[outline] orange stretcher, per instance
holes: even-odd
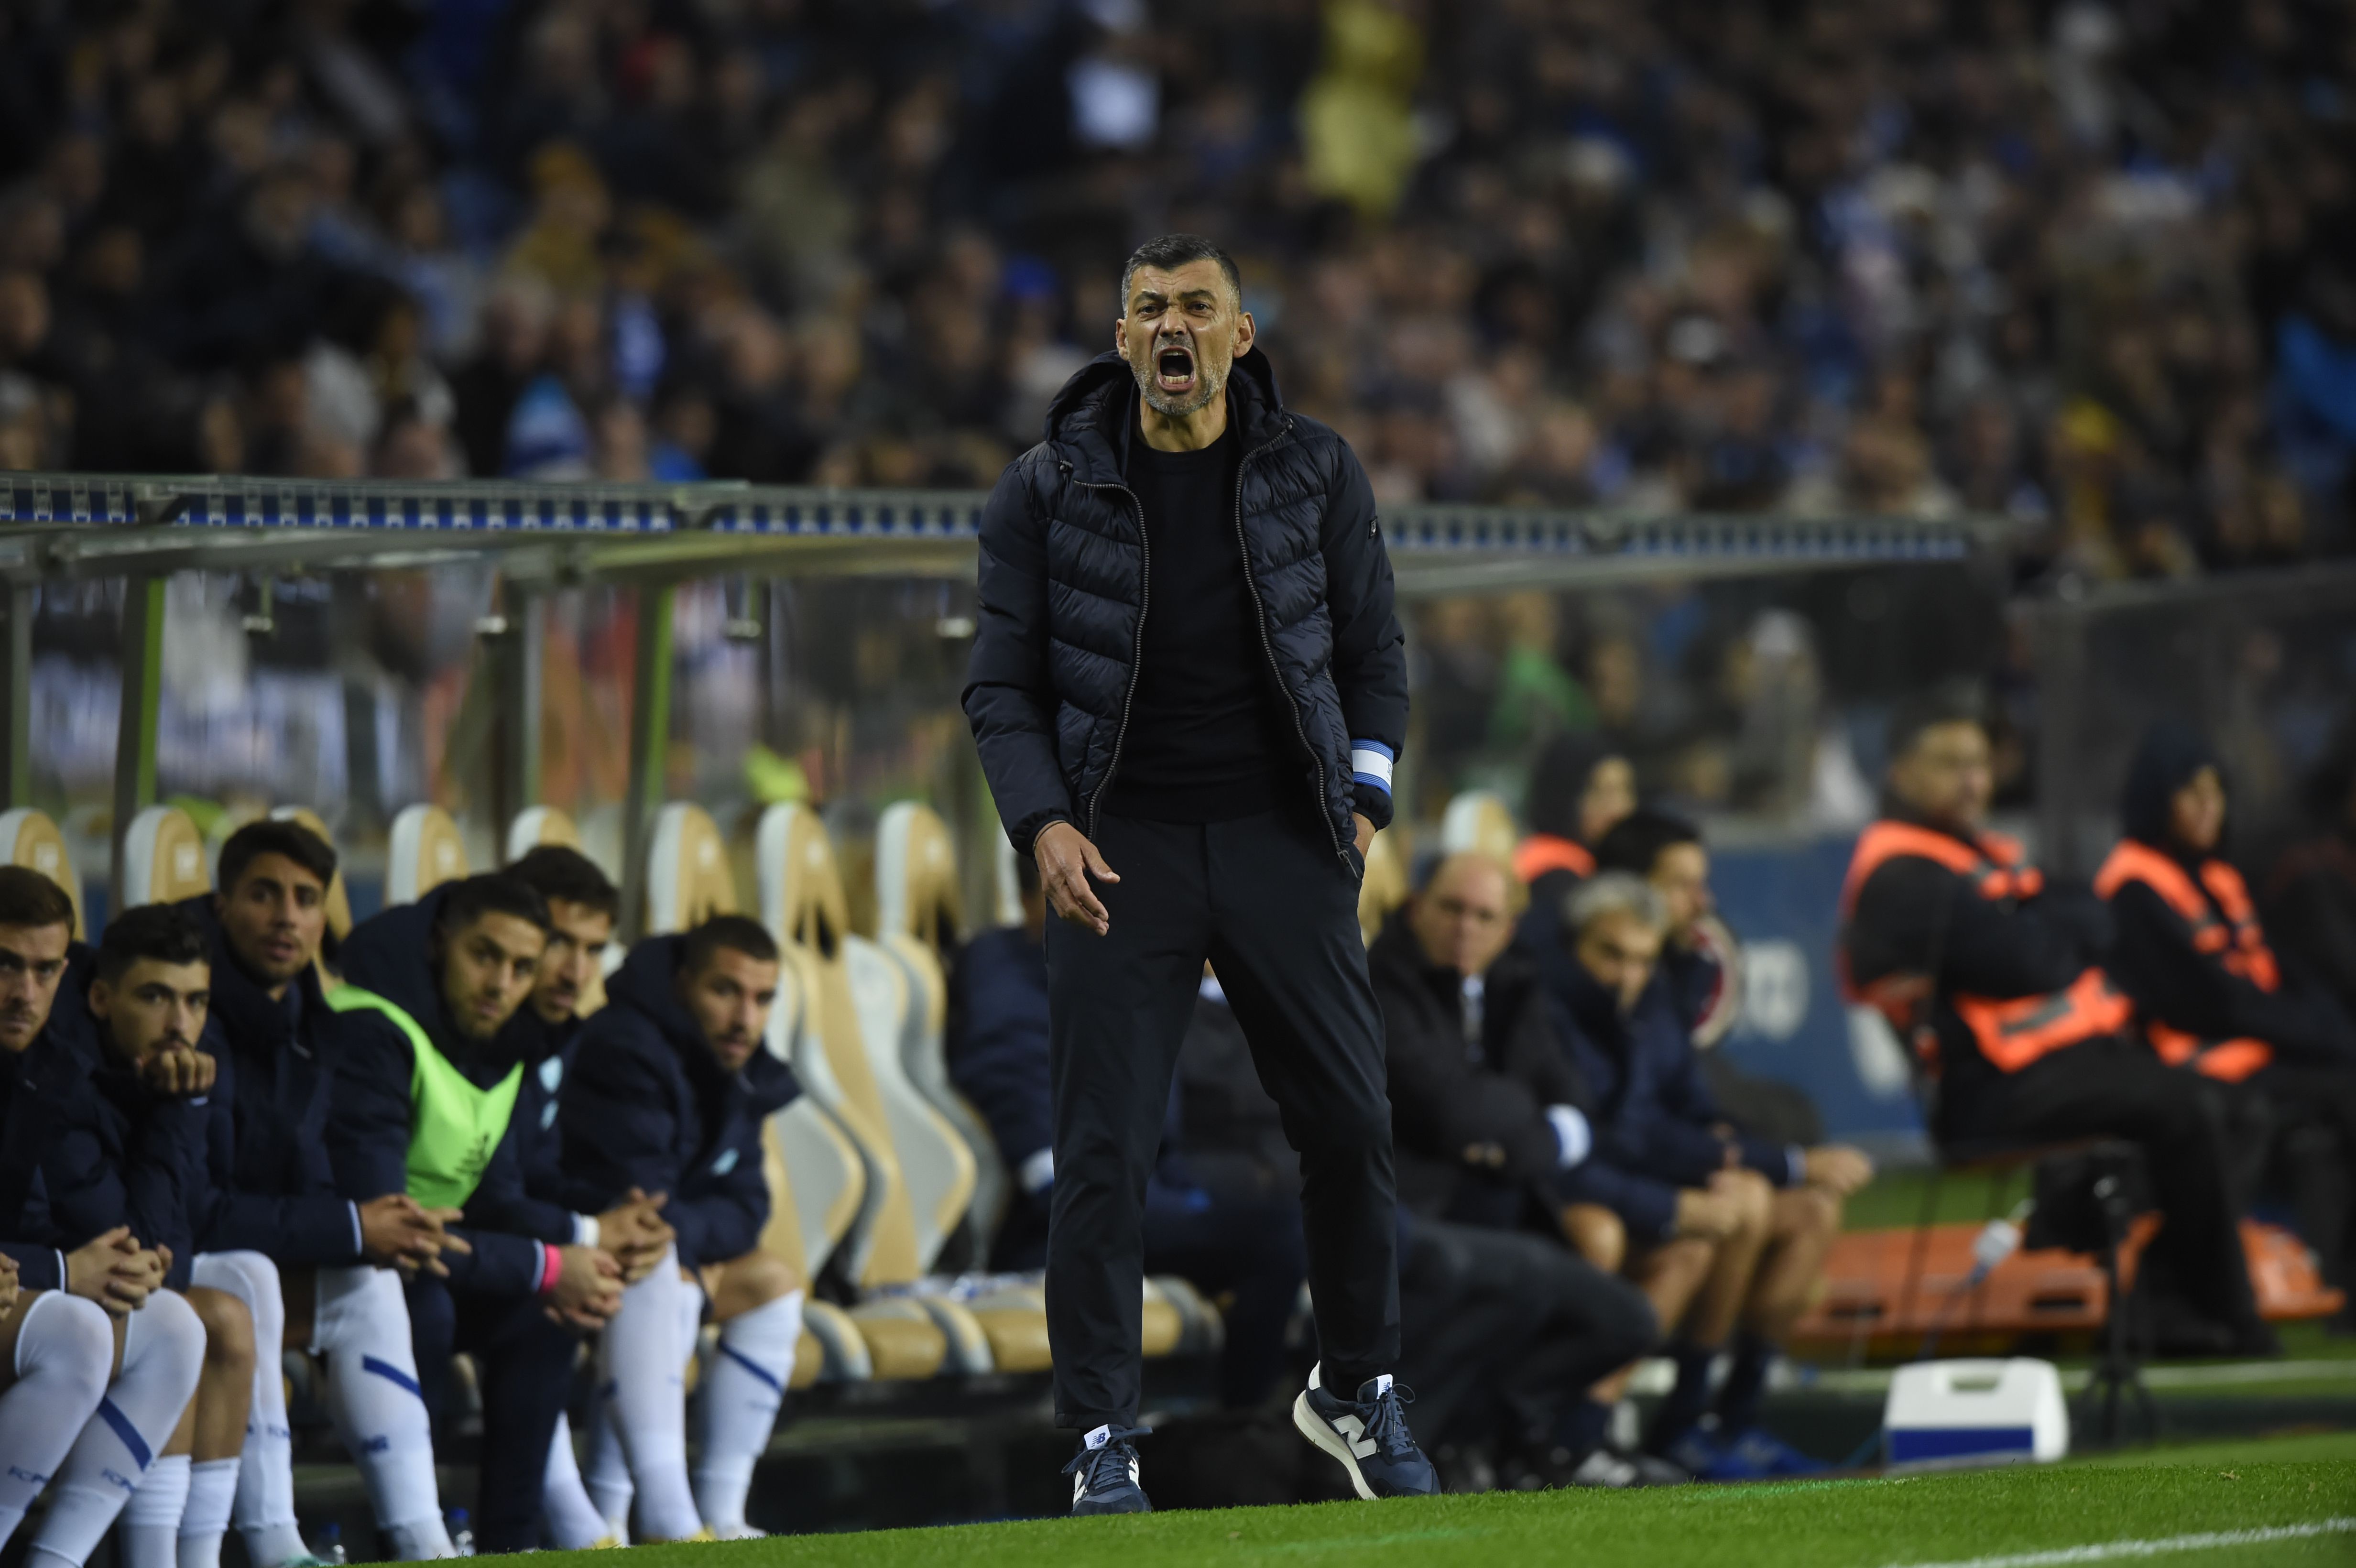
[[[1973,1266],[1978,1223],[1950,1223],[1924,1227],[1847,1232],[1838,1238],[1828,1253],[1822,1294],[1793,1330],[1793,1343],[1817,1349],[1862,1348],[1873,1355],[1911,1353],[1935,1329],[1942,1349],[1956,1354],[1999,1354],[2028,1335],[2083,1339],[2101,1329],[2110,1305],[2101,1266],[2094,1256],[2055,1249],[2016,1252],[1977,1285],[1964,1289]],[[2293,1233],[2279,1226],[2244,1220],[2240,1229],[2260,1312],[2271,1322],[2319,1317],[2339,1311],[2343,1295],[2324,1284],[2308,1250]],[[2131,1285],[2140,1250],[2158,1228],[2156,1214],[2137,1219],[2121,1253],[2122,1279]]]

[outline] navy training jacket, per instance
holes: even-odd
[[[0,1251],[17,1262],[19,1288],[26,1290],[61,1289],[65,1284],[65,1250],[90,1238],[66,1238],[53,1221],[42,1165],[68,1119],[82,1083],[82,1071],[73,1050],[47,1027],[18,1054],[0,1053]]]
[[[673,988],[684,938],[668,934],[640,941],[607,984],[607,1004],[587,1020],[558,1101],[567,1190],[584,1211],[601,1211],[632,1189],[669,1194],[661,1217],[674,1228],[680,1261],[688,1267],[734,1259],[755,1250],[770,1214],[770,1194],[764,1168],[762,1129],[768,1116],[798,1097],[800,1089],[790,1067],[760,1046],[738,1072],[726,1073]]]
[[[187,1286],[200,1228],[210,1209],[208,1150],[210,1096],[166,1097],[155,1094],[105,1049],[102,1023],[89,1011],[87,990],[94,971],[94,949],[76,944],[46,1029],[70,1054],[77,1077],[40,1161],[52,1232],[69,1251],[117,1226],[127,1226],[142,1246],[166,1246],[173,1255],[164,1283],[175,1290]],[[218,1055],[219,1039],[209,1027],[199,1047]]]
[[[1050,404],[1044,440],[1014,460],[995,485],[981,523],[978,627],[963,702],[1001,821],[1017,853],[1028,854],[1039,830],[1059,819],[1094,834],[1098,805],[1117,766],[1149,603],[1141,507],[1123,481],[1128,443],[1136,434],[1136,386],[1126,362],[1108,352],[1078,371]],[[1237,529],[1269,656],[1299,729],[1302,776],[1333,832],[1335,853],[1355,864],[1353,810],[1385,827],[1390,818],[1389,767],[1405,741],[1408,705],[1403,635],[1393,610],[1393,579],[1368,481],[1355,455],[1330,427],[1284,409],[1265,354],[1256,350],[1236,360],[1228,389],[1242,453],[1237,467]]]
[[[569,1210],[570,1190],[563,1173],[562,1129],[559,1119],[561,1090],[574,1061],[585,1031],[585,1020],[575,1016],[554,1027],[536,1019],[541,1038],[536,1057],[530,1061],[515,1114],[526,1194],[530,1200]]]
[[[211,1002],[207,1032],[221,1040],[207,1139],[211,1209],[197,1240],[199,1251],[252,1250],[285,1264],[343,1267],[361,1261],[361,1234],[355,1206],[337,1193],[327,1149],[328,1101],[342,1036],[340,1018],[326,1005],[316,968],[306,967],[284,999],[272,999],[266,988],[241,967],[230,950],[209,893],[182,902],[206,931],[211,954]]]
[[[1731,1125],[1708,1087],[1684,1018],[1665,979],[1656,973],[1631,1012],[1621,1014],[1616,995],[1597,984],[1574,959],[1570,994],[1556,996],[1558,1021],[1574,1061],[1595,1094],[1602,1120],[1625,1157],[1613,1162],[1630,1180],[1665,1189],[1666,1197],[1646,1191],[1633,1211],[1622,1206],[1625,1200],[1588,1196],[1617,1209],[1637,1232],[1640,1215],[1653,1235],[1666,1235],[1674,1220],[1674,1190],[1705,1185],[1711,1172],[1723,1168],[1730,1147],[1740,1164],[1783,1186],[1794,1178],[1790,1151],[1767,1140],[1718,1130]]]
[[[355,927],[340,954],[348,980],[402,1008],[441,1053],[479,1089],[493,1085],[519,1062],[526,1066],[514,1111],[456,1230],[474,1248],[472,1254],[444,1254],[452,1287],[504,1296],[536,1292],[543,1272],[542,1243],[569,1244],[576,1238],[573,1215],[559,1205],[533,1200],[525,1188],[521,1127],[531,1119],[530,1057],[541,1037],[528,1002],[492,1041],[477,1045],[448,1026],[431,961],[430,933],[445,890],[436,889],[413,904],[391,908]],[[413,1051],[409,1037],[391,1019],[370,1008],[337,1014],[345,1034],[331,1115],[334,1164],[339,1190],[360,1201],[407,1189],[407,1156],[413,1125]]]

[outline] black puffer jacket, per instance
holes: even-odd
[[[1117,766],[1148,603],[1141,509],[1122,477],[1137,424],[1135,384],[1126,362],[1108,352],[1078,372],[1050,405],[1045,440],[1012,463],[992,493],[981,527],[979,627],[963,700],[1001,819],[1017,851],[1027,854],[1038,831],[1060,818],[1093,833],[1099,800]],[[1329,427],[1284,409],[1265,356],[1253,351],[1234,363],[1230,414],[1241,441],[1236,517],[1266,645],[1300,728],[1304,788],[1313,788],[1335,835],[1335,852],[1354,860],[1352,810],[1388,822],[1387,764],[1404,742],[1408,703],[1402,633],[1393,612],[1393,581],[1367,479],[1353,452]],[[1353,750],[1381,756],[1372,773],[1353,763]]]

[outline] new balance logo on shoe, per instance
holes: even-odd
[[[1074,1477],[1073,1513],[1078,1515],[1152,1511],[1140,1483],[1140,1464],[1132,1440],[1149,1435],[1148,1430],[1105,1424],[1088,1431],[1083,1438],[1080,1449],[1064,1469]]]
[[[1395,1385],[1389,1374],[1377,1375],[1360,1385],[1354,1399],[1334,1394],[1322,1387],[1322,1366],[1312,1369],[1308,1388],[1294,1401],[1293,1416],[1296,1430],[1344,1467],[1361,1499],[1429,1495],[1439,1490],[1437,1475],[1408,1430],[1401,1410],[1413,1398],[1411,1391]]]

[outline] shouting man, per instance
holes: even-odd
[[[1074,1461],[1076,1513],[1146,1511],[1137,1470],[1142,1211],[1175,1063],[1206,959],[1214,963],[1302,1163],[1304,1219],[1322,1360],[1295,1404],[1295,1423],[1369,1498],[1433,1491],[1433,1472],[1407,1429],[1390,1371],[1398,1356],[1397,1218],[1381,1024],[1355,918],[1366,843],[1389,820],[1391,766],[1406,733],[1408,683],[1389,568],[1365,471],[1334,432],[1283,407],[1230,259],[1207,239],[1173,234],[1143,245],[1126,264],[1113,350],[1082,368],[1051,403],[1045,440],[1012,464],[994,490],[982,526],[978,632],[964,702],[1001,816],[1018,852],[1033,855],[1057,921],[1049,933],[1054,1184],[1045,1277],[1058,1422],[1085,1434]]]

